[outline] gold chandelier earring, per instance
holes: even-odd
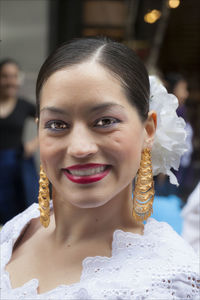
[[[154,189],[154,185],[152,169],[151,154],[151,153],[150,149],[146,148],[145,148],[142,153],[141,158],[140,167],[137,174],[134,194],[133,201],[133,216],[137,222],[147,220],[147,218],[151,215],[153,211],[153,207],[154,193],[155,195]]]
[[[40,214],[40,221],[42,225],[46,228],[47,228],[50,222],[50,202],[49,185],[49,181],[46,174],[43,169],[42,165],[40,165],[40,170],[39,189],[39,193],[38,198]]]

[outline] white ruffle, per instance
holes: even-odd
[[[144,227],[144,234],[141,235],[123,231],[120,229],[115,230],[113,234],[112,253],[110,257],[101,256],[87,257],[83,260],[82,267],[82,272],[80,281],[69,285],[62,284],[42,294],[38,294],[39,279],[35,278],[31,278],[21,286],[16,288],[12,288],[9,274],[5,268],[12,256],[12,253],[15,242],[20,236],[24,229],[31,220],[39,217],[38,204],[34,203],[33,205],[10,221],[2,228],[0,242],[0,257],[1,261],[0,268],[1,283],[0,290],[1,299],[20,300],[53,300],[57,299],[68,300],[97,300],[101,299],[118,300],[139,300],[143,299],[150,300],[155,299],[159,300],[192,299],[200,299],[199,294],[200,288],[199,261],[197,256],[193,250],[180,236],[176,234],[168,224],[149,218]],[[21,272],[25,271],[22,264]],[[66,279],[69,272],[66,269]]]
[[[164,86],[161,83],[159,79],[154,76],[149,76],[150,84],[150,110],[157,112],[157,128],[152,149],[152,156],[153,174],[157,175],[160,173],[167,174],[172,184],[179,185],[175,175],[172,173],[171,168],[178,170],[180,159],[184,152],[187,151],[186,138],[185,122],[182,118],[177,116],[176,111],[178,106],[178,102],[177,98],[173,95],[168,93]]]

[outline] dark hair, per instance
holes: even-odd
[[[37,112],[37,116],[39,116],[39,107],[40,103],[39,98],[42,87],[47,79],[55,72],[61,69],[75,65],[93,59],[110,72],[114,76],[118,78],[123,87],[128,100],[137,110],[142,120],[147,119],[149,108],[149,80],[147,71],[144,65],[133,50],[124,45],[104,37],[95,37],[91,38],[85,38],[75,39],[62,45],[49,56],[44,63],[41,68],[37,79],[36,90]]]
[[[6,58],[0,61],[0,73],[1,71],[6,64],[14,64],[15,65],[20,69],[19,65],[14,59],[8,58]]]

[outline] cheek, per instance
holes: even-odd
[[[47,173],[50,173],[52,167],[54,173],[59,166],[61,166],[62,159],[64,156],[63,142],[61,140],[46,136],[45,134],[39,133],[39,140],[40,156],[41,162],[43,166],[45,171],[47,171]],[[55,167],[56,165],[57,167],[57,168]]]
[[[107,145],[109,145],[110,152],[111,152],[113,157],[114,157],[116,162],[122,166],[127,169],[130,169],[130,165],[134,166],[133,168],[133,172],[136,172],[138,170],[140,162],[142,147],[143,147],[144,133],[144,129],[139,127],[137,128],[128,128],[128,130],[124,130],[117,132],[114,133],[107,142]]]

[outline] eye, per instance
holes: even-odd
[[[63,121],[59,120],[50,120],[52,121],[48,121],[45,125],[45,128],[49,129],[53,131],[61,131],[67,129],[71,128],[69,127],[71,126],[67,123]]]
[[[115,124],[120,122],[120,120],[112,117],[105,117],[103,118],[102,118],[96,121],[95,126],[96,127],[105,127],[103,128],[113,126]]]

